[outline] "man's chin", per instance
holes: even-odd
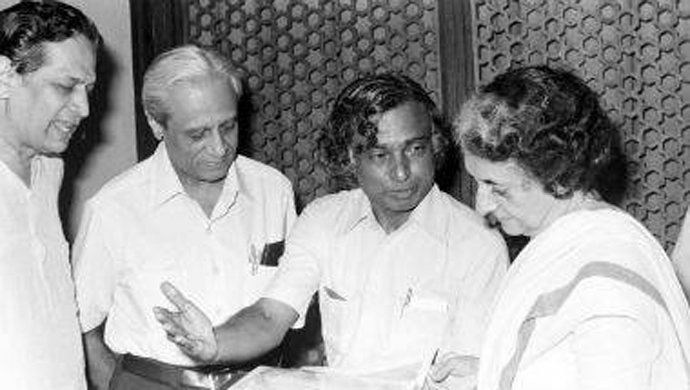
[[[402,200],[400,199],[393,199],[389,200],[388,205],[389,209],[401,212],[408,212],[412,211],[421,203],[421,199],[414,197],[410,197],[412,198]]]
[[[63,155],[68,148],[69,144],[60,142],[61,143],[55,143],[43,149],[40,154],[51,157],[57,157]]]
[[[224,181],[227,176],[227,171],[225,174],[219,175],[205,175],[202,180],[208,183],[216,183]]]
[[[219,166],[212,169],[206,169],[200,172],[200,176],[202,180],[210,183],[221,182],[227,177],[230,166],[224,167]]]

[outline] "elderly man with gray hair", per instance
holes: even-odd
[[[87,204],[74,249],[75,278],[81,323],[84,333],[90,378],[96,387],[123,389],[211,388],[228,379],[228,372],[215,368],[201,367],[167,340],[150,308],[164,303],[166,298],[158,291],[162,281],[173,281],[185,289],[218,325],[260,297],[277,264],[285,237],[295,218],[293,194],[290,182],[277,170],[238,154],[238,102],[242,94],[242,84],[237,72],[225,58],[215,52],[190,45],[173,49],[156,57],[144,76],[142,99],[149,126],[160,143],[154,154],[106,184]]]

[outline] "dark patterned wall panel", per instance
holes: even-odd
[[[246,72],[255,111],[252,120],[247,151],[250,156],[280,169],[293,181],[300,205],[330,191],[327,174],[317,162],[317,129],[322,125],[333,100],[340,88],[364,72],[378,72],[386,70],[403,71],[433,91],[439,90],[437,6],[435,1],[423,0],[345,1],[313,0],[190,0],[189,5],[188,42],[216,48],[228,56]]]
[[[675,241],[685,207],[690,203],[690,0],[651,0],[647,1],[607,0],[474,0],[475,70],[479,84],[485,83],[497,73],[513,65],[548,63],[569,67],[585,79],[603,98],[606,106],[623,127],[625,146],[633,173],[631,183],[632,191],[624,203],[625,208],[645,224],[668,249]]]

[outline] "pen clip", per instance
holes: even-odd
[[[249,261],[251,265],[251,273],[253,276],[257,274],[258,270],[259,261],[260,261],[258,250],[256,246],[257,245],[251,244],[250,247]]]
[[[414,295],[412,287],[409,287],[407,290],[401,306],[400,313],[400,318],[402,318],[404,314],[405,310],[410,304]]]

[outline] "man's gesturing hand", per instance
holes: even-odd
[[[179,310],[175,312],[159,307],[153,308],[156,319],[160,322],[167,334],[168,339],[174,343],[187,355],[193,359],[205,363],[214,363],[218,357],[218,348],[213,328],[209,318],[193,303],[189,300],[169,282],[163,282],[160,287],[166,298]]]

